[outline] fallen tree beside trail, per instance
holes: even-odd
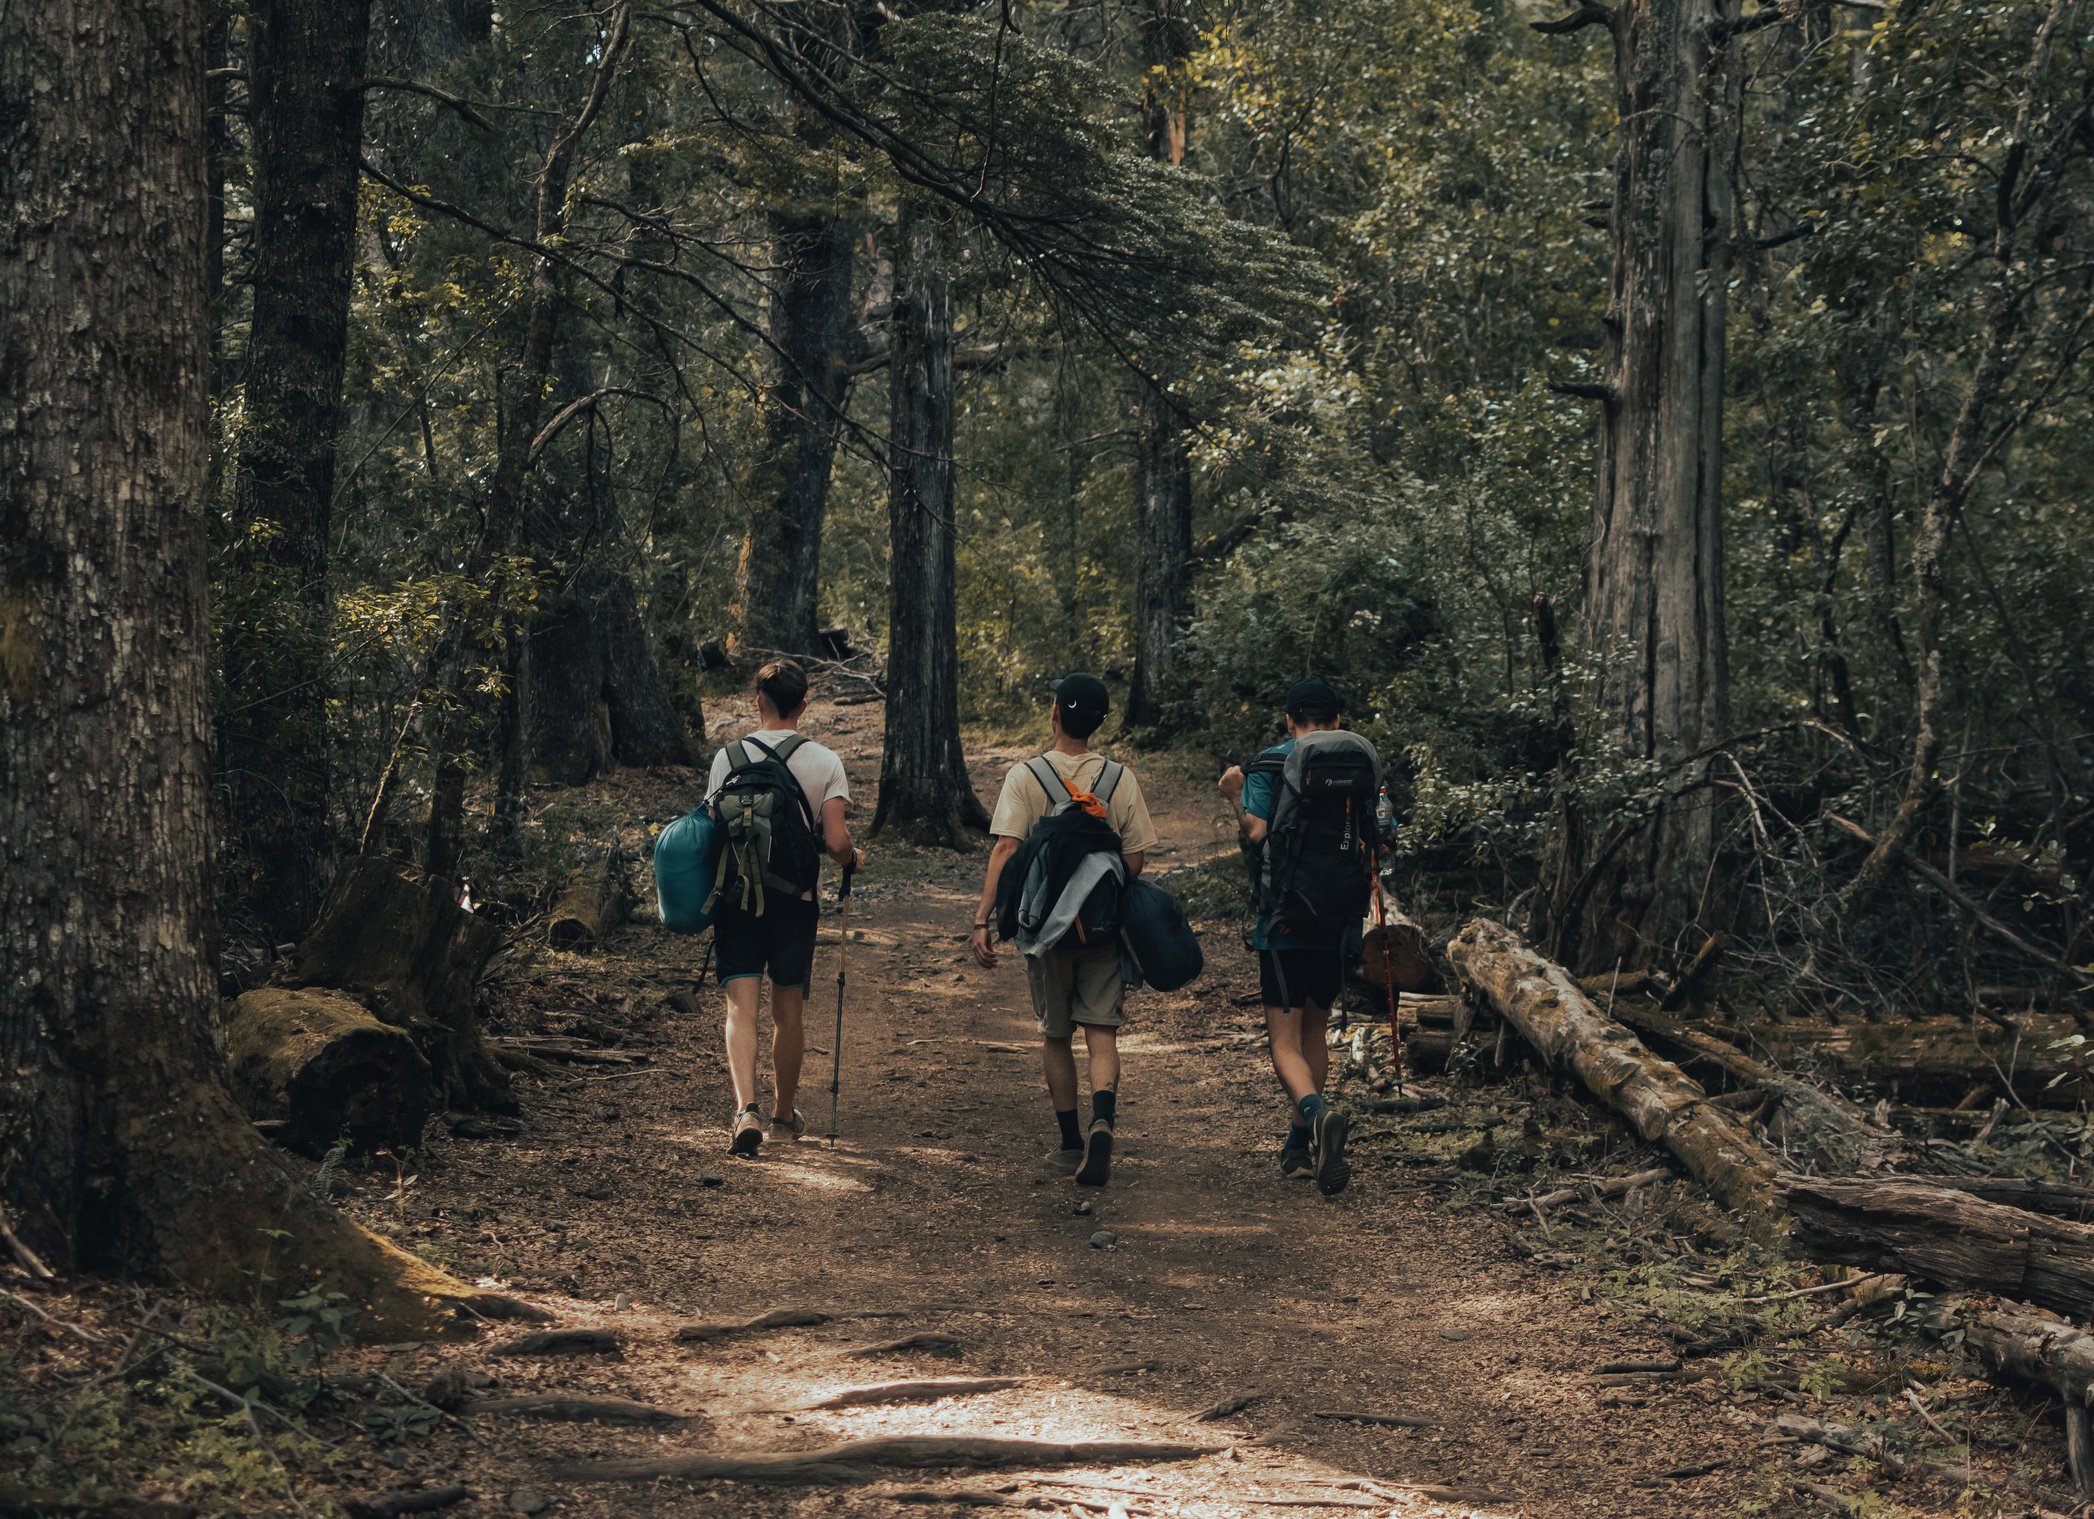
[[[2084,1314],[2094,1309],[2094,1226],[1993,1202],[1928,1178],[1892,1177],[1840,1180],[1787,1176],[1780,1180],[1779,1193],[1793,1220],[1793,1243],[1815,1259],[1905,1273],[1948,1287],[1993,1292],[2061,1312]]]
[[[431,1069],[406,1030],[378,1020],[348,994],[326,990],[265,988],[243,994],[227,1010],[225,1032],[229,1074],[234,1093],[252,1118],[282,1123],[281,1140],[289,1147],[316,1159],[344,1135],[355,1152],[370,1154],[386,1148],[400,1154],[416,1148],[439,1095]]]
[[[1778,1237],[1783,1224],[1773,1182],[1781,1164],[1737,1116],[1711,1103],[1705,1090],[1677,1066],[1650,1052],[1625,1025],[1600,1010],[1567,971],[1545,958],[1503,925],[1481,919],[1470,922],[1448,947],[1449,960],[1468,990],[1509,1023],[1556,1070],[1575,1077],[1595,1096],[1624,1117],[1642,1140],[1663,1145],[1721,1204],[1737,1213],[1762,1237]]]

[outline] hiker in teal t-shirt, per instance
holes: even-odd
[[[1342,987],[1345,971],[1359,952],[1359,924],[1341,919],[1314,920],[1298,925],[1275,925],[1269,905],[1261,901],[1252,940],[1260,961],[1260,986],[1272,1063],[1289,1103],[1289,1125],[1279,1157],[1283,1177],[1314,1178],[1326,1193],[1342,1190],[1350,1170],[1343,1157],[1348,1127],[1346,1115],[1323,1098],[1329,1074],[1328,1015]],[[1278,805],[1284,763],[1302,734],[1338,730],[1340,705],[1334,690],[1319,678],[1297,681],[1286,694],[1287,739],[1262,751],[1247,767],[1232,766],[1217,783],[1237,809],[1240,838],[1254,848],[1265,845]]]

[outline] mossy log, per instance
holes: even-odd
[[[578,953],[592,952],[612,930],[624,922],[632,904],[621,872],[616,868],[615,853],[608,850],[600,860],[574,871],[553,906],[547,936],[552,947]]]
[[[2056,1042],[2081,1030],[2071,1015],[2014,1016],[2011,1029],[1986,1020],[1948,1019],[1839,1024],[1789,1023],[1752,1028],[1750,1039],[1772,1057],[1796,1066],[1813,1060],[1848,1085],[1915,1105],[1954,1105],[1976,1088],[1989,1096],[2011,1092],[2030,1107],[2072,1108],[2094,1099],[2094,1084],[2069,1050],[2054,1048]]]
[[[342,1135],[361,1153],[390,1149],[398,1153],[416,1147],[438,1096],[433,1072],[406,1030],[379,1021],[347,994],[326,990],[266,988],[246,993],[231,1004],[225,1025],[229,1072],[235,1095],[253,1118],[283,1120],[283,1142],[302,1153],[319,1157]]]
[[[1724,1206],[1740,1214],[1756,1233],[1769,1237],[1780,1234],[1781,1220],[1773,1189],[1779,1163],[1736,1116],[1710,1103],[1706,1091],[1676,1066],[1649,1051],[1628,1028],[1599,1009],[1566,970],[1543,957],[1509,929],[1486,919],[1469,923],[1449,946],[1449,960],[1469,990],[1509,1023],[1554,1069],[1577,1078],[1593,1095],[1622,1115],[1644,1141],[1662,1144]]]
[[[2051,1217],[1977,1197],[1929,1179],[1894,1177],[1836,1180],[1787,1176],[1780,1180],[1779,1192],[1793,1219],[1793,1242],[1816,1259],[1904,1273],[1951,1288],[1989,1291],[2064,1313],[2084,1314],[2094,1310],[2094,1225]]]
[[[459,905],[457,889],[397,860],[366,856],[347,863],[333,884],[312,932],[294,954],[279,981],[287,987],[330,987],[357,993],[381,1020],[408,1029],[437,1075],[446,1103],[453,1108],[514,1111],[509,1079],[485,1048],[473,1015],[473,987],[501,940],[498,928]]]

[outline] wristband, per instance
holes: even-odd
[[[976,929],[983,929],[991,926],[990,921],[985,920],[974,922],[972,926]]]

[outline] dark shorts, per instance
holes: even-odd
[[[1310,1003],[1326,1011],[1335,1005],[1351,955],[1335,948],[1272,951],[1259,950],[1261,1001],[1265,1006],[1293,1010]]]
[[[773,896],[761,918],[735,909],[720,910],[715,921],[716,978],[722,983],[739,978],[768,975],[774,986],[785,988],[805,987],[810,981],[819,917],[819,903],[811,900],[781,900]]]

